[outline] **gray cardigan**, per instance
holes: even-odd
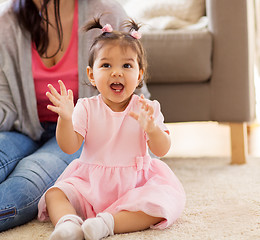
[[[37,141],[41,136],[43,129],[39,121],[37,110],[37,105],[31,66],[31,39],[29,33],[21,30],[11,7],[12,0],[9,0],[0,5],[0,131],[8,131],[14,129],[27,135]],[[110,23],[114,29],[120,29],[121,22],[128,18],[126,14],[120,5],[112,0],[78,0],[79,7],[78,14],[79,28],[83,26],[85,22],[102,13],[107,12],[112,14],[105,14],[103,18],[103,23]],[[88,63],[88,51],[93,39],[101,31],[93,30],[87,33],[79,32],[78,43],[78,65],[79,87],[79,97],[89,97],[98,93],[95,89],[85,84],[88,82],[85,70]],[[146,97],[150,96],[146,86],[140,90]]]

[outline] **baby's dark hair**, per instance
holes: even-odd
[[[138,87],[139,88],[143,86],[143,83],[146,79],[147,61],[145,51],[139,39],[130,34],[134,31],[138,31],[142,25],[136,23],[132,18],[124,23],[124,27],[129,28],[129,31],[115,31],[113,30],[109,32],[105,31],[101,34],[95,38],[89,52],[89,65],[92,69],[96,58],[97,51],[103,47],[105,43],[110,43],[114,41],[119,41],[120,45],[124,48],[130,47],[134,51],[137,53],[137,60],[139,65],[139,69],[143,69],[143,78]],[[82,29],[82,30],[86,32],[92,29],[103,29],[104,26],[101,25],[100,20],[102,15],[99,17],[95,18],[87,23]]]

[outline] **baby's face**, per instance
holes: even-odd
[[[89,78],[92,85],[97,87],[102,96],[104,101],[112,110],[117,111],[123,111],[128,104],[134,91],[139,84],[142,78],[143,71],[139,69],[139,66],[137,58],[137,53],[129,47],[121,47],[119,44],[107,44],[102,47],[97,54],[94,64],[93,69],[89,69]]]

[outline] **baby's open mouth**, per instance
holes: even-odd
[[[116,92],[120,92],[124,89],[124,85],[120,83],[112,83],[110,86],[111,89]]]

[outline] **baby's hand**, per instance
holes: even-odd
[[[58,92],[51,84],[48,84],[48,88],[50,89],[50,92],[47,92],[46,95],[53,104],[54,105],[48,105],[47,108],[52,111],[58,114],[59,114],[59,116],[65,120],[71,120],[72,115],[74,107],[73,94],[72,90],[68,90],[67,92],[65,85],[60,79],[58,82],[60,86],[60,95]]]
[[[153,131],[155,129],[156,125],[154,121],[153,112],[154,114],[154,108],[150,105],[148,104],[143,95],[141,95],[140,100],[139,100],[142,105],[141,109],[140,114],[134,113],[135,112],[130,112],[129,115],[138,121],[140,125],[143,129],[145,132],[149,133]]]

